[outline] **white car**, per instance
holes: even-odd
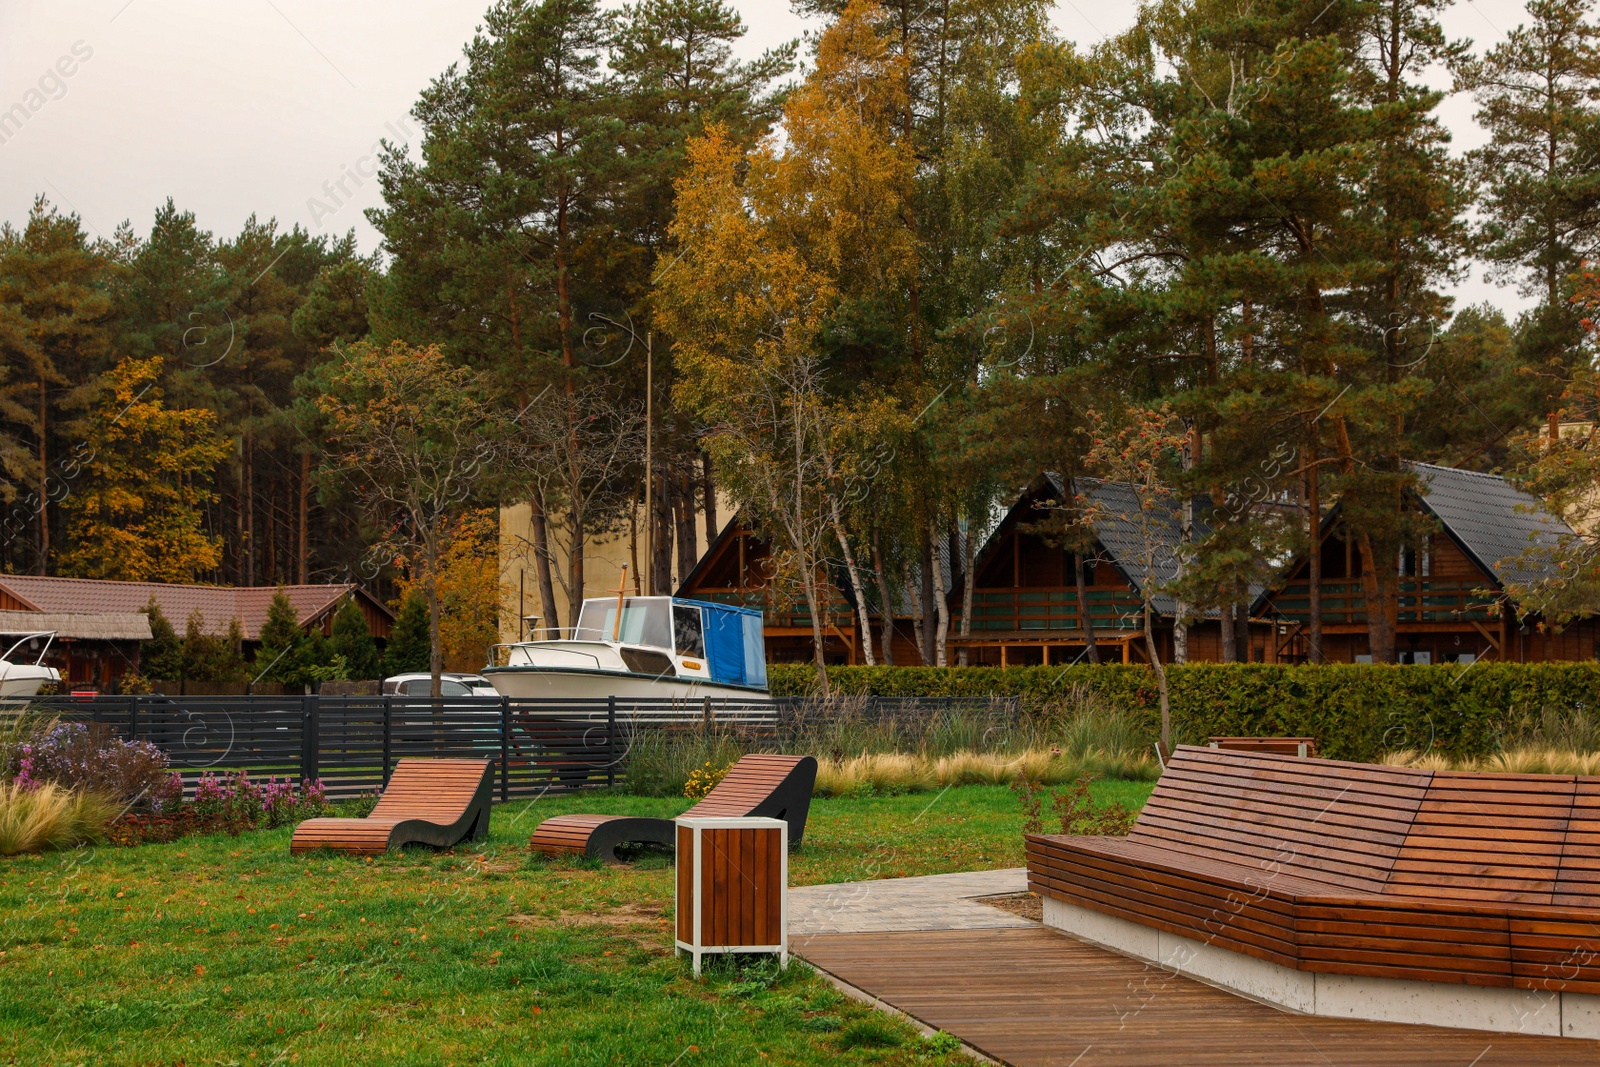
[[[441,697],[500,697],[499,693],[487,679],[479,675],[447,672],[441,674]],[[432,695],[432,678],[430,673],[408,673],[391,677],[382,681],[382,694],[412,697],[427,697]]]

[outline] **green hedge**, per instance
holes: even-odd
[[[1168,668],[1175,742],[1200,744],[1210,735],[1304,735],[1317,737],[1324,756],[1369,761],[1385,751],[1431,749],[1456,758],[1480,757],[1529,741],[1551,714],[1590,717],[1600,705],[1600,662],[1523,664],[1480,663],[1469,666],[1328,665],[1322,666],[1197,664]],[[1156,737],[1159,714],[1155,676],[1148,667],[1120,665],[1004,668],[836,667],[828,671],[835,692],[896,696],[1017,695],[1030,715],[1071,714],[1088,694],[1138,720],[1150,739]],[[815,691],[815,672],[809,665],[773,665],[768,671],[773,694],[794,695]]]

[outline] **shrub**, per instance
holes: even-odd
[[[197,782],[193,802],[152,814],[130,813],[117,818],[109,829],[109,840],[117,846],[131,846],[146,842],[168,842],[193,834],[225,832],[235,836],[264,824],[270,829],[326,813],[329,808],[324,785],[319,781],[303,781],[297,791],[290,779],[269,778],[264,786],[256,784],[242,770],[226,778],[208,772]]]
[[[1322,755],[1366,762],[1400,749],[1437,752],[1451,759],[1481,758],[1526,744],[1575,743],[1600,748],[1600,662],[1517,664],[1482,662],[1466,666],[1194,664],[1168,667],[1175,741],[1187,744],[1203,743],[1211,735],[1303,735],[1317,737]],[[835,693],[892,696],[1015,696],[1034,729],[1063,738],[1097,736],[1094,747],[1122,747],[1128,752],[1148,752],[1157,734],[1158,704],[1153,672],[1143,665],[1081,665],[1013,668],[835,667],[828,670]],[[815,680],[813,667],[775,664],[768,671],[773,694],[805,694]]]
[[[320,781],[303,780],[298,790],[287,776],[280,782],[275,776],[270,778],[260,792],[263,811],[268,828],[275,828],[325,814],[327,805],[325,788]]]
[[[169,769],[167,756],[152,743],[122,741],[108,724],[54,723],[43,733],[14,747],[8,775],[24,787],[33,783],[54,783],[67,789],[96,793],[118,804],[156,812],[176,804],[181,797],[181,781]]]
[[[1052,831],[1067,835],[1125,835],[1130,832],[1136,817],[1135,813],[1119,802],[1113,801],[1097,808],[1090,792],[1091,776],[1081,776],[1066,792],[1052,793],[1043,789],[1037,780],[1025,777],[1016,780],[1012,787],[1017,793],[1023,811],[1025,833],[1045,833],[1044,800],[1049,799],[1051,812],[1059,823],[1059,830]]]
[[[708,762],[701,767],[691,772],[682,793],[686,798],[694,800],[704,799],[726,776],[733,765],[731,762],[718,769],[713,769],[712,763]]]
[[[752,748],[746,739],[724,732],[710,732],[655,729],[634,731],[628,740],[625,756],[627,787],[631,793],[650,796],[683,796],[692,774],[708,765],[718,767],[731,765]]]
[[[69,846],[99,839],[116,811],[111,801],[93,793],[68,789],[51,782],[28,785],[14,781],[9,783],[0,782],[0,855],[13,855]]]

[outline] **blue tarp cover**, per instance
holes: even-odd
[[[741,618],[742,612],[714,605],[705,605],[707,650],[711,676],[715,682],[745,685],[744,627]]]
[[[763,619],[761,611],[742,607],[703,601],[675,600],[675,604],[698,607],[702,612],[705,653],[712,681],[724,684],[741,685],[764,690],[767,684]]]

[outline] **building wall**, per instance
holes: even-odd
[[[532,537],[530,504],[524,503],[500,508],[500,544],[501,586],[506,592],[499,619],[500,640],[508,642],[531,638],[522,621],[524,615],[543,615],[538,580],[531,554]],[[631,595],[642,587],[645,547],[642,506],[636,510],[640,521],[637,546],[626,523],[615,533],[590,537],[585,543],[585,598],[616,593],[625,565],[629,566],[626,590]],[[570,628],[576,621],[559,578],[552,574],[554,590],[562,628]],[[700,558],[709,547],[702,512],[695,522],[695,559]],[[719,493],[718,514],[724,522],[734,514],[729,502]],[[683,576],[677,573],[677,553],[675,545],[670,587],[676,589]],[[565,558],[552,562],[555,567],[566,568]],[[640,567],[632,565],[636,557]]]

